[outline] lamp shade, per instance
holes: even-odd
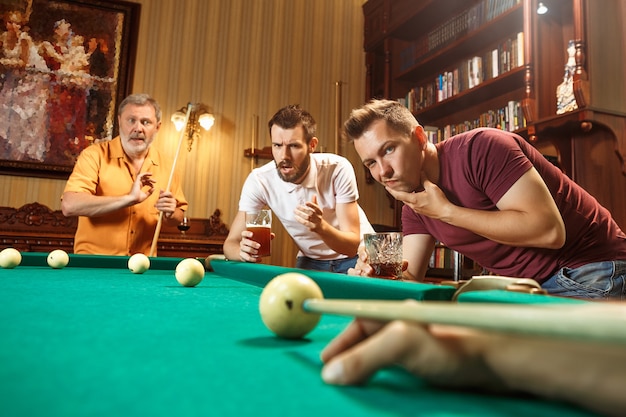
[[[208,131],[213,125],[215,120],[214,116],[208,113],[204,113],[199,116],[199,117],[198,121],[201,127],[206,130]]]
[[[176,112],[171,116],[171,120],[174,124],[177,131],[182,131],[180,130],[184,127],[185,121],[186,114],[180,111],[180,110]]]
[[[201,130],[207,131],[211,129],[215,122],[215,118],[204,104],[200,103],[190,104],[185,108],[181,108],[171,115],[171,120],[174,125],[176,130],[180,132],[185,129],[184,135],[186,135],[188,143],[188,150],[191,151],[194,140],[201,138]]]

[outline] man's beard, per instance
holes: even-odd
[[[299,182],[303,179],[309,168],[311,163],[309,154],[303,161],[302,165],[298,166],[294,165],[289,161],[283,161],[279,163],[276,163],[278,175],[283,181],[288,182],[294,183]],[[296,169],[292,174],[288,175],[284,175],[281,171],[281,167],[288,167]]]

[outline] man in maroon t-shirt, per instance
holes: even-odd
[[[492,273],[535,279],[551,294],[583,298],[604,299],[626,299],[626,236],[612,218],[610,213],[588,193],[546,160],[541,154],[516,134],[489,128],[475,129],[455,136],[437,144],[429,143],[423,129],[408,110],[396,101],[375,100],[354,111],[344,125],[346,136],[354,141],[355,149],[372,175],[395,198],[405,203],[402,214],[404,258],[408,261],[405,278],[423,280],[436,239],[474,260]],[[364,254],[352,273],[371,275],[371,269]]]

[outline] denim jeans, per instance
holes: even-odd
[[[348,258],[333,260],[318,260],[303,256],[299,256],[296,261],[296,268],[325,271],[347,274],[348,269],[355,267],[358,256]]]
[[[542,284],[542,288],[546,290],[550,295],[594,299],[626,300],[626,260],[618,260],[616,261],[607,261],[587,264],[577,268],[563,268]]]

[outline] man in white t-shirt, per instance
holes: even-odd
[[[326,153],[313,153],[319,141],[315,135],[316,123],[311,115],[297,105],[289,105],[279,110],[268,123],[272,145],[273,161],[253,170],[244,183],[239,204],[239,210],[230,228],[230,232],[224,244],[224,253],[227,259],[248,262],[258,262],[262,259],[257,256],[259,244],[251,239],[253,233],[246,230],[245,213],[267,207],[272,210],[274,218],[278,218],[299,248],[296,263],[297,268],[320,270],[344,273],[356,264],[358,248],[364,233],[372,233],[373,229],[357,201],[359,197],[354,169],[347,159],[338,155]]]

